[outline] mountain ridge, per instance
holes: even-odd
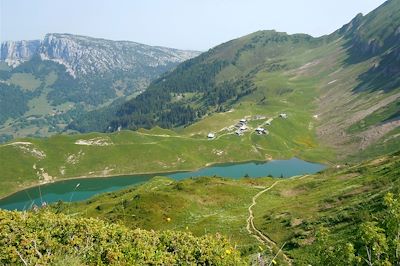
[[[200,53],[199,52],[152,46],[126,41],[115,41],[70,34],[47,34],[43,40],[11,42],[2,42],[0,52],[0,143],[15,137],[37,136],[42,137],[63,132],[67,124],[83,113],[110,105],[113,106],[126,97],[132,98],[144,91],[150,82],[166,71],[170,71],[179,63]]]
[[[150,67],[154,67],[165,66],[171,63],[182,62],[200,53],[196,51],[182,50],[157,46],[152,46],[130,41],[115,41],[99,38],[63,33],[47,33],[43,40],[21,41],[10,41],[2,42],[0,60],[7,62],[10,66],[15,67],[25,61],[31,60],[33,56],[38,55],[43,60],[51,60],[64,65],[72,76],[102,73],[116,69],[129,71],[136,67],[140,67],[136,58],[142,56]],[[89,63],[88,67],[84,66]]]
[[[137,97],[126,102],[99,119],[94,113],[75,121],[68,126],[81,132],[100,131],[106,132],[124,129],[150,128],[156,126],[167,128],[175,128],[188,127],[210,116],[236,108],[250,99],[257,105],[265,105],[266,112],[278,104],[286,103],[281,108],[286,109],[300,99],[310,104],[309,116],[313,118],[310,124],[319,128],[316,132],[320,141],[347,155],[359,149],[364,150],[369,146],[381,141],[380,146],[386,146],[384,139],[395,138],[399,123],[399,110],[395,103],[399,97],[400,75],[400,1],[390,0],[365,16],[360,14],[332,34],[315,38],[306,34],[288,34],[271,30],[267,31],[259,31],[221,44],[200,55],[181,64],[174,70],[153,81],[145,92]],[[310,82],[308,100],[300,95],[289,102],[287,98],[303,92],[292,85],[293,81],[302,78]],[[273,82],[278,75],[280,82]],[[359,145],[350,150],[353,144]]]

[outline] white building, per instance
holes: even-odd
[[[261,135],[262,134],[267,134],[267,132],[264,128],[260,127],[259,127],[257,128],[256,128],[255,132],[256,130],[257,134]]]
[[[248,129],[247,125],[242,125],[239,129],[239,130],[244,131]]]

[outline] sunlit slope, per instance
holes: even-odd
[[[157,126],[179,130],[182,126],[187,127],[183,132],[209,130],[209,127],[200,128],[204,123],[213,124],[212,129],[216,131],[221,129],[220,125],[228,126],[234,121],[222,119],[228,111],[236,112],[235,119],[251,114],[270,115],[287,112],[294,118],[296,125],[290,130],[291,134],[299,134],[311,144],[313,137],[318,146],[328,146],[336,152],[338,160],[346,159],[349,155],[356,159],[360,157],[368,157],[368,150],[374,150],[374,154],[382,154],[398,150],[399,107],[398,103],[400,95],[397,77],[400,72],[398,51],[398,29],[394,26],[399,16],[399,1],[389,1],[366,16],[358,16],[348,24],[330,35],[317,38],[302,34],[293,35],[272,31],[260,31],[222,44],[180,65],[173,71],[153,82],[145,93],[115,109],[112,117],[102,116],[102,121],[94,114],[80,121],[74,121],[72,128],[84,131],[97,130],[116,130],[120,128],[138,129],[142,127],[149,128]],[[295,139],[295,135],[288,135],[283,140],[274,142],[279,144]],[[392,17],[392,23],[381,18],[388,16]],[[303,132],[308,129],[310,134]],[[103,128],[96,127],[101,124]],[[109,120],[108,124],[103,120]]]
[[[189,231],[199,236],[209,233],[220,233],[227,236],[232,242],[236,244],[244,256],[261,251],[259,245],[268,253],[265,243],[261,243],[246,230],[249,209],[255,196],[263,191],[256,199],[256,204],[252,207],[255,227],[272,240],[279,247],[285,244],[284,252],[300,265],[316,263],[316,234],[323,226],[331,231],[332,244],[355,241],[355,233],[361,222],[379,220],[384,210],[382,203],[384,195],[389,192],[398,193],[400,189],[399,177],[400,173],[400,154],[397,153],[381,157],[355,165],[342,165],[336,169],[330,169],[318,174],[285,179],[260,178],[256,179],[246,178],[235,180],[213,177],[206,177],[177,181],[163,177],[156,177],[145,184],[116,192],[103,194],[85,201],[71,204],[60,203],[53,206],[53,211],[73,214],[79,216],[99,218],[106,221],[119,222],[131,227],[159,230],[172,230]]]

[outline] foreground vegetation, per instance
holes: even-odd
[[[43,210],[38,213],[30,212],[20,212],[0,211],[0,264],[7,265],[144,265],[243,265],[244,261],[240,258],[239,253],[228,240],[220,236],[211,236],[195,237],[189,233],[167,231],[161,232],[147,231],[138,229],[130,230],[123,226],[110,224],[94,219],[74,218],[62,215],[57,215]]]

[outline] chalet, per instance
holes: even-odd
[[[239,130],[244,131],[248,129],[247,125],[242,125],[239,129]]]
[[[259,120],[264,119],[267,117],[260,115],[255,115],[254,118],[254,120]]]
[[[281,118],[282,118],[286,119],[288,116],[286,113],[282,113],[278,116]]]
[[[207,138],[210,139],[214,139],[215,138],[215,134],[210,132],[209,134],[208,132]]]
[[[245,124],[247,123],[247,120],[243,118],[244,119],[242,119],[238,122]]]
[[[267,132],[264,128],[260,127],[259,127],[257,128],[256,128],[255,132],[256,130],[257,134],[261,135],[262,134],[267,134]]]
[[[243,135],[243,132],[239,129],[240,130],[236,130],[235,133],[236,135],[241,136]]]

